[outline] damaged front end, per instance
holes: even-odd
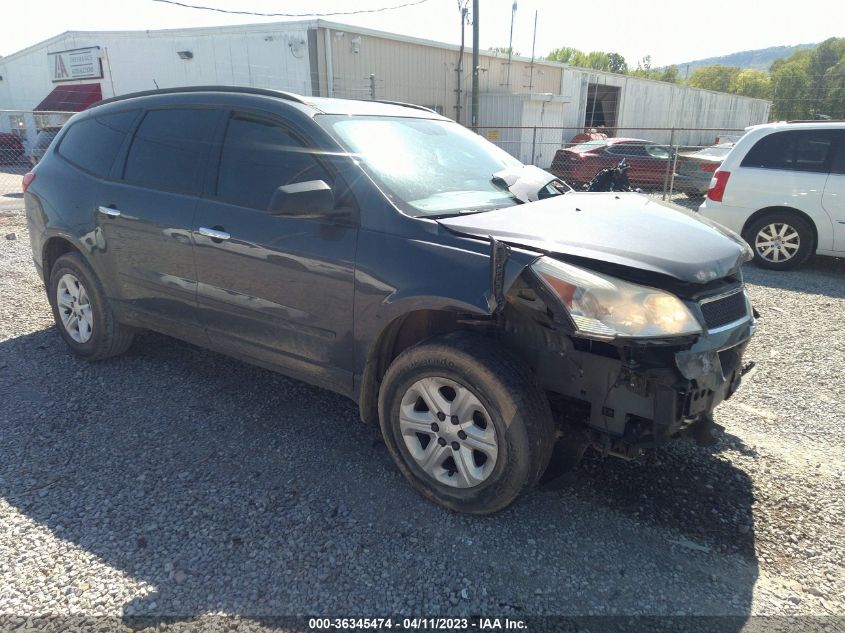
[[[735,392],[751,366],[742,364],[743,353],[755,329],[755,316],[739,272],[705,284],[669,283],[671,291],[626,281],[552,260],[547,271],[542,264],[528,267],[509,289],[499,323],[511,349],[521,350],[549,395],[560,422],[561,435],[607,454],[630,458],[674,439],[688,438],[703,446],[714,443],[712,411]],[[569,274],[574,270],[588,280]]]

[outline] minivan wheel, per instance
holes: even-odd
[[[379,412],[381,431],[390,454],[403,474],[417,491],[427,498],[452,510],[477,514],[491,513],[505,508],[538,481],[548,465],[554,442],[554,426],[547,398],[536,382],[530,369],[496,345],[495,341],[467,333],[455,333],[430,339],[403,352],[390,365],[380,389]]]
[[[115,317],[99,281],[89,265],[79,253],[67,253],[57,259],[50,273],[48,288],[48,295],[57,329],[69,347],[78,355],[89,360],[100,360],[123,353],[131,345],[134,335],[134,330],[118,322]]]
[[[754,252],[754,263],[763,268],[778,270],[786,270],[794,268],[806,261],[813,252],[813,232],[808,223],[797,215],[787,212],[775,212],[765,214],[750,224],[744,232],[743,236]]]

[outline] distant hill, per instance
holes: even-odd
[[[733,53],[728,55],[697,60],[675,64],[679,69],[681,77],[686,77],[688,65],[690,74],[697,67],[715,65],[717,64],[727,66],[767,71],[772,62],[779,58],[786,57],[798,50],[813,48],[818,44],[801,44],[792,46],[777,46],[761,49]]]

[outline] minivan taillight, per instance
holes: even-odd
[[[23,176],[22,183],[22,191],[25,193],[30,185],[36,178],[36,174],[33,172],[28,172]]]
[[[722,201],[727,183],[730,176],[730,172],[722,171],[717,170],[711,180],[707,195],[709,199],[720,202]]]

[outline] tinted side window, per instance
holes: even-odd
[[[305,147],[285,128],[276,123],[247,115],[234,115],[229,121],[222,149],[217,186],[217,198],[230,203],[264,210],[268,208],[272,195],[279,186],[294,183],[320,179],[332,183],[325,170]]]
[[[773,133],[759,140],[743,159],[741,166],[809,172],[827,172],[829,168],[835,136],[834,132],[822,130],[815,131],[795,130]]]
[[[132,110],[89,118],[71,125],[62,138],[58,151],[60,155],[79,167],[103,178],[109,173],[112,163],[124,140],[126,135],[137,115],[137,110]],[[50,138],[45,146],[49,144]]]
[[[148,111],[137,130],[128,154],[124,171],[124,181],[153,189],[194,194],[199,193],[199,177],[204,168],[204,159],[213,134],[218,111],[205,109],[167,109]]]

